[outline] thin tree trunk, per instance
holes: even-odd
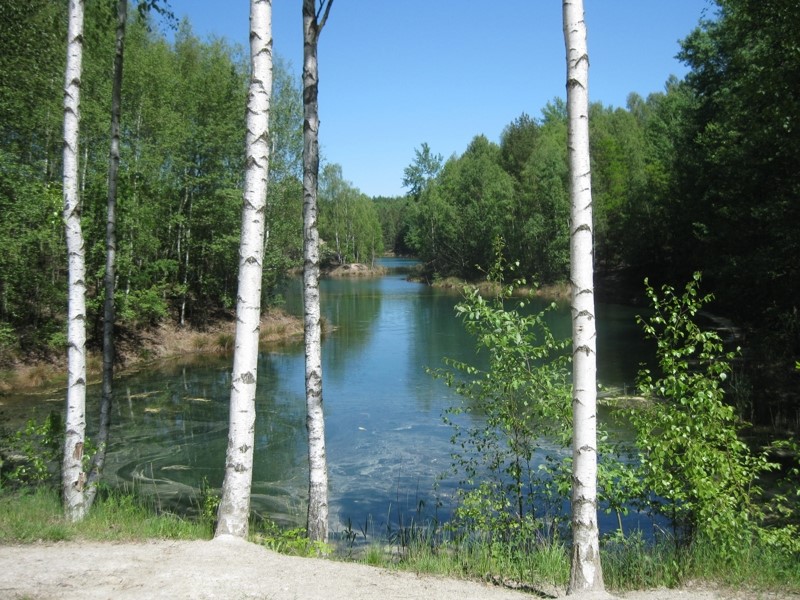
[[[131,282],[133,274],[134,256],[134,233],[139,225],[132,217],[127,228],[128,232],[128,266],[126,278],[125,295],[126,302],[129,297],[131,290]],[[141,138],[142,112],[142,105],[140,102],[137,113],[135,133],[132,142],[132,149],[133,173],[138,172],[138,168],[140,149],[138,148]],[[137,179],[133,178],[131,182],[131,187],[129,199],[129,214],[135,215],[138,208],[138,200]]]
[[[49,105],[48,106],[46,117],[46,123],[44,152],[43,173],[43,181],[50,181],[50,176],[49,172],[50,164],[50,154],[51,132],[50,121],[51,115]]]
[[[68,256],[68,373],[66,403],[64,453],[62,468],[62,491],[65,516],[70,521],[81,521],[86,513],[84,490],[86,481],[86,475],[83,468],[83,454],[85,438],[86,357],[85,264],[84,243],[80,220],[79,169],[80,86],[82,69],[84,4],[83,0],[70,0],[65,78],[64,103],[63,193],[64,199],[64,209],[63,214]]]
[[[566,50],[567,70],[568,147],[570,175],[571,219],[571,274],[572,294],[571,303],[573,342],[573,451],[572,524],[573,542],[569,593],[591,590],[604,590],[604,584],[599,552],[599,541],[597,517],[596,366],[596,339],[592,256],[593,228],[588,115],[588,70],[589,62],[582,0],[563,0],[563,27]]]
[[[98,482],[102,475],[107,451],[113,398],[113,370],[115,353],[114,338],[116,274],[116,211],[120,150],[121,93],[123,73],[125,34],[127,15],[127,0],[117,0],[117,22],[114,67],[112,87],[111,130],[111,139],[109,157],[106,236],[106,267],[104,277],[105,298],[104,303],[102,391],[99,426],[96,442],[97,450],[92,461],[92,468],[89,475],[86,500],[87,510],[92,506],[96,495]]]
[[[304,309],[305,377],[309,455],[309,492],[307,522],[307,532],[310,540],[328,542],[328,485],[322,386],[320,297],[319,292],[319,235],[317,225],[317,200],[319,159],[318,78],[317,47],[319,36],[328,16],[333,0],[328,0],[320,3],[320,13],[324,8],[324,16],[319,21],[314,0],[303,0],[304,62],[303,77],[304,125],[304,174],[303,178],[304,198]]]
[[[255,433],[255,408],[260,320],[261,316],[261,293],[269,155],[269,113],[272,84],[272,0],[250,0],[250,24],[251,72],[247,109],[246,164],[242,217],[242,233],[240,243],[237,318],[230,402],[229,430],[224,482],[215,535],[232,535],[244,538],[248,532],[248,527]]]
[[[80,177],[80,192],[79,197],[83,198],[85,194],[86,182],[87,178],[88,166],[88,158],[89,154],[88,143],[84,149],[84,158],[82,166],[82,173]]]
[[[182,295],[180,313],[180,324],[183,328],[185,324],[185,314],[188,291],[188,279],[190,260],[191,224],[193,200],[192,195],[189,191],[187,182],[186,195],[186,199],[188,203],[188,207],[185,242],[184,265],[184,272],[182,288]],[[178,252],[180,260],[180,249]]]

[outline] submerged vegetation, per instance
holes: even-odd
[[[698,579],[733,586],[800,590],[800,534],[797,439],[746,442],[747,420],[771,427],[772,438],[800,429],[798,278],[798,105],[791,85],[797,65],[796,6],[721,0],[718,19],[705,22],[684,41],[682,55],[692,71],[645,98],[631,95],[625,108],[591,106],[597,261],[601,276],[639,282],[646,272],[657,282],[691,279],[680,293],[671,285],[645,288],[653,312],[639,322],[657,347],[657,365],[640,373],[637,388],[647,401],[633,409],[617,409],[636,429],[635,443],[616,447],[601,430],[600,499],[602,509],[620,514],[633,508],[661,518],[651,532],[617,529],[602,540],[604,578],[611,589],[674,586]],[[488,367],[452,360],[434,374],[462,396],[443,416],[453,432],[452,470],[461,478],[452,521],[423,518],[378,532],[346,526],[336,550],[309,541],[299,529],[283,530],[268,519],[256,518],[250,538],[274,550],[307,556],[326,553],[425,572],[480,578],[539,592],[564,587],[570,572],[565,509],[569,485],[569,345],[547,329],[547,312],[533,313],[502,277],[507,268],[558,289],[567,273],[566,112],[557,98],[536,119],[523,114],[503,130],[499,145],[478,134],[461,155],[444,160],[424,143],[406,172],[407,198],[369,199],[348,182],[337,165],[326,165],[320,188],[320,225],[328,264],[372,263],[384,249],[421,258],[427,280],[446,287],[486,276],[489,300],[471,287],[456,310]],[[236,49],[222,40],[200,41],[184,22],[170,44],[141,16],[131,23],[127,60],[120,190],[118,315],[121,361],[152,360],[167,329],[184,352],[229,352],[234,341],[226,320],[233,305],[241,187],[241,118],[247,72]],[[60,355],[64,348],[65,260],[59,205],[58,85],[64,36],[54,34],[65,9],[52,1],[15,2],[0,7],[6,50],[0,64],[0,234],[0,368]],[[56,488],[62,424],[55,415],[0,435],[0,543],[77,539],[204,538],[212,532],[219,499],[204,481],[189,517],[176,515],[134,490],[102,490],[95,510],[79,525],[64,521]],[[278,283],[301,262],[300,210],[301,98],[295,75],[280,60],[276,61],[271,130],[276,141],[271,157],[264,304],[279,304]],[[101,324],[105,169],[105,103],[111,40],[108,5],[89,3],[82,184],[88,267],[88,325],[91,343],[97,346]],[[698,268],[704,268],[722,310],[745,325],[749,348],[727,350],[719,336],[698,326],[695,319],[712,297],[700,295]],[[266,339],[297,335],[296,323],[282,317],[260,334]],[[27,53],[29,39],[40,40],[40,53]],[[36,383],[48,375],[29,370],[26,376]],[[190,324],[207,331],[187,336]]]
[[[771,498],[767,501],[761,481],[781,466],[769,460],[770,449],[749,448],[738,436],[743,424],[725,399],[724,385],[736,352],[725,352],[718,334],[702,329],[693,321],[710,296],[699,296],[700,273],[696,273],[680,295],[667,285],[659,293],[647,286],[654,313],[640,322],[647,336],[657,343],[658,367],[639,371],[639,389],[649,400],[634,409],[621,410],[634,426],[636,437],[633,447],[611,447],[600,429],[600,502],[607,510],[625,511],[632,507],[665,518],[670,527],[649,532],[616,530],[603,539],[603,560],[609,586],[616,588],[675,586],[694,578],[711,579],[727,585],[787,585],[796,589],[800,581],[800,548],[797,533],[799,494],[795,488],[798,464],[785,470],[771,485]],[[447,412],[444,420],[453,427],[453,468],[463,474],[452,522],[413,528],[410,540],[401,538],[402,557],[416,568],[448,573],[453,569],[531,586],[564,585],[569,570],[565,506],[569,488],[569,387],[566,374],[565,341],[554,339],[540,314],[520,314],[525,301],[511,301],[513,287],[501,285],[504,291],[493,304],[483,299],[475,288],[465,290],[465,298],[456,308],[479,351],[488,353],[488,370],[447,359],[450,369],[432,372],[455,388],[464,401]],[[489,278],[501,282],[502,262],[500,258]],[[476,416],[466,427],[458,419],[465,411]],[[790,439],[772,447],[792,446]]]
[[[454,429],[454,465],[475,483],[463,486],[455,519],[448,524],[428,515],[433,508],[419,504],[416,518],[393,526],[368,523],[336,532],[333,548],[312,544],[298,528],[281,529],[267,518],[255,516],[249,539],[273,550],[301,556],[327,555],[384,567],[483,580],[520,589],[553,594],[564,588],[569,574],[569,554],[563,515],[559,515],[558,464],[541,470],[533,453],[557,453],[559,433],[564,427],[564,359],[559,357],[565,342],[553,339],[540,315],[520,312],[519,299],[508,298],[512,286],[502,285],[503,295],[488,302],[471,289],[458,309],[467,328],[474,334],[477,346],[494,355],[486,372],[450,360],[451,372],[437,372],[463,392],[464,403],[445,417],[458,422],[462,410],[471,412],[483,426]],[[776,528],[775,516],[764,522],[755,485],[749,488],[750,512],[720,512],[711,529],[698,526],[692,507],[678,499],[681,510],[669,510],[670,494],[654,499],[641,487],[616,487],[617,494],[630,494],[614,502],[637,503],[677,519],[678,529],[615,531],[602,539],[604,573],[609,589],[624,590],[702,582],[763,592],[773,590],[800,592],[800,562],[791,529]],[[146,501],[133,489],[101,492],[97,507],[81,525],[65,523],[57,493],[47,486],[57,469],[57,447],[49,433],[58,429],[50,422],[29,424],[23,432],[12,434],[16,457],[29,460],[34,477],[22,478],[23,470],[4,471],[0,521],[0,543],[69,539],[138,540],[150,538],[203,539],[210,537],[216,513],[217,493],[204,483],[194,501],[193,516],[181,516],[163,509],[151,494]],[[696,351],[717,343],[714,336],[692,325],[691,318],[703,299],[697,292],[697,278],[681,296],[668,289],[650,295],[658,308],[648,322],[658,325],[659,319],[685,332],[674,339],[659,334],[662,360],[684,361],[684,343],[703,338]],[[713,469],[702,471],[694,467],[665,470],[676,476],[705,473],[699,480],[686,478],[673,486],[683,496],[717,501],[730,481],[712,460]],[[710,451],[699,447],[708,440],[683,440],[689,447],[673,452],[667,425],[658,424],[658,435],[649,442],[658,455],[678,465]],[[721,363],[708,379],[710,373],[694,368],[690,372],[676,371],[675,377],[703,391],[700,403],[717,406],[718,373],[727,372]],[[682,411],[686,406],[660,391],[662,374],[649,373],[660,399],[646,410]],[[724,439],[739,428],[736,419],[721,419],[714,426]],[[641,482],[660,471],[642,459],[635,475]],[[678,436],[685,428],[676,417],[669,417]],[[537,356],[541,371],[519,357]],[[541,433],[557,441],[555,446],[542,443]],[[780,523],[791,524],[792,514],[783,514]],[[541,501],[551,495],[551,513]],[[654,415],[642,415],[643,422],[653,424]],[[747,456],[748,451],[737,446],[736,455]],[[797,500],[787,497],[789,511]],[[643,427],[643,440],[651,429]]]

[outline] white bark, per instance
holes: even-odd
[[[317,44],[320,32],[325,22],[333,0],[321,3],[320,8],[326,5],[324,17],[319,22],[314,0],[303,0],[304,57],[303,82],[304,118],[304,298],[305,375],[309,453],[309,500],[307,520],[307,534],[312,541],[328,541],[328,484],[322,387],[321,330],[319,284],[319,235],[317,225],[317,202],[319,158],[318,133],[319,129],[318,108],[318,81]]]
[[[251,0],[250,15],[251,76],[247,108],[246,166],[240,249],[236,332],[230,402],[230,420],[225,475],[216,536],[228,534],[244,538],[248,533],[254,445],[255,407],[261,303],[261,292],[269,150],[268,128],[270,99],[272,86],[272,61],[271,0]]]
[[[563,23],[567,65],[567,102],[569,126],[568,140],[571,208],[571,301],[573,344],[573,449],[572,524],[573,544],[569,593],[591,590],[604,590],[599,551],[599,538],[597,521],[596,364],[596,337],[593,280],[593,229],[588,112],[588,74],[589,62],[582,0],[563,0]]]
[[[68,311],[67,352],[68,372],[66,406],[64,452],[62,468],[62,480],[63,502],[66,518],[71,521],[81,521],[86,514],[84,492],[86,476],[83,466],[83,455],[85,436],[86,358],[85,273],[84,243],[80,220],[79,175],[79,160],[80,86],[82,69],[84,4],[83,0],[70,0],[68,23],[67,58],[65,73],[64,108],[63,189],[64,203],[63,215],[68,256]]]

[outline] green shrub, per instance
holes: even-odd
[[[254,540],[273,551],[289,555],[307,557],[325,556],[332,552],[332,548],[324,542],[312,541],[308,538],[305,528],[301,527],[284,529],[269,519],[263,518],[258,521],[254,536]]]
[[[210,486],[207,478],[203,476],[200,483],[199,502],[199,507],[200,521],[208,525],[212,530],[216,527],[218,511],[221,500],[221,496],[219,492]]]
[[[0,352],[4,351],[8,349],[13,349],[17,344],[17,338],[13,328],[10,324],[4,321],[0,321]]]
[[[118,314],[120,321],[130,323],[136,326],[154,325],[168,316],[168,305],[157,285],[144,290],[135,290],[126,295],[120,295],[118,302]]]
[[[453,472],[461,475],[453,527],[491,537],[504,544],[528,544],[536,542],[547,516],[549,523],[561,510],[561,486],[554,492],[553,486],[564,481],[564,455],[551,456],[553,444],[559,449],[569,444],[570,428],[569,340],[556,340],[546,323],[546,311],[526,315],[524,300],[517,300],[516,308],[508,309],[515,285],[523,285],[523,280],[509,286],[503,283],[504,264],[499,242],[496,246],[497,263],[487,277],[500,291],[493,300],[485,300],[474,286],[465,288],[463,301],[456,305],[456,313],[462,318],[465,328],[475,339],[477,350],[488,358],[488,368],[484,370],[466,363],[446,358],[444,363],[450,368],[428,371],[455,389],[462,398],[461,403],[445,411],[444,421],[453,428]]]
[[[638,386],[653,402],[628,412],[636,434],[645,502],[656,512],[667,516],[673,523],[676,540],[683,546],[702,539],[717,544],[732,552],[748,547],[763,515],[756,500],[759,494],[758,476],[774,467],[763,454],[754,454],[738,436],[741,424],[733,407],[725,402],[724,385],[731,372],[730,362],[737,352],[725,352],[720,338],[715,332],[702,330],[694,321],[698,311],[712,299],[712,295],[700,296],[698,290],[701,277],[697,272],[679,296],[672,287],[663,286],[660,297],[645,281],[654,312],[648,319],[638,318],[647,337],[656,340],[658,368],[655,374],[646,368],[639,372]]]
[[[62,419],[58,413],[51,412],[43,422],[39,423],[33,419],[28,420],[24,428],[13,433],[5,435],[2,444],[3,452],[6,458],[0,458],[0,488],[9,487],[13,489],[36,486],[42,484],[58,484],[63,435]]]

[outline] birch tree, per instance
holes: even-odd
[[[272,36],[271,27],[272,9],[271,0],[250,0],[250,19],[251,76],[247,103],[246,166],[239,258],[237,317],[230,402],[229,430],[225,472],[216,536],[227,534],[245,538],[248,531],[254,448],[255,408],[259,337],[261,314],[261,289],[265,232],[265,220],[269,157],[269,113],[272,84]]]
[[[114,339],[115,311],[116,219],[117,186],[119,177],[120,147],[121,94],[123,73],[125,34],[127,19],[128,0],[117,0],[117,22],[115,40],[115,51],[112,82],[111,115],[107,202],[106,237],[106,261],[104,279],[104,293],[102,379],[102,387],[99,426],[96,442],[97,450],[93,458],[88,480],[86,500],[87,510],[92,506],[96,495],[98,481],[102,475],[107,450],[113,394],[112,384],[113,378],[113,366],[115,354]]]
[[[597,519],[596,340],[593,276],[593,233],[589,130],[588,70],[589,62],[583,4],[583,0],[563,0],[563,28],[566,50],[567,73],[568,148],[570,180],[571,218],[570,262],[572,330],[573,340],[573,437],[572,530],[573,540],[569,594],[587,590],[603,590],[604,586],[599,551],[599,539]]]
[[[85,438],[86,358],[86,297],[84,241],[81,226],[81,204],[79,194],[79,159],[80,91],[82,71],[84,7],[84,0],[70,0],[68,14],[67,56],[65,74],[64,100],[63,195],[64,200],[63,215],[68,258],[67,358],[67,384],[64,451],[62,470],[62,492],[65,515],[69,521],[81,521],[86,514],[85,493],[86,476],[83,465],[83,457]]]
[[[303,68],[304,138],[303,167],[304,265],[303,287],[304,293],[305,388],[306,392],[308,444],[309,448],[309,490],[307,524],[307,532],[310,540],[326,542],[328,538],[328,487],[322,383],[320,296],[319,289],[319,244],[317,196],[319,164],[318,72],[317,51],[319,36],[327,20],[333,0],[320,0],[318,10],[314,0],[303,0],[304,64]]]

